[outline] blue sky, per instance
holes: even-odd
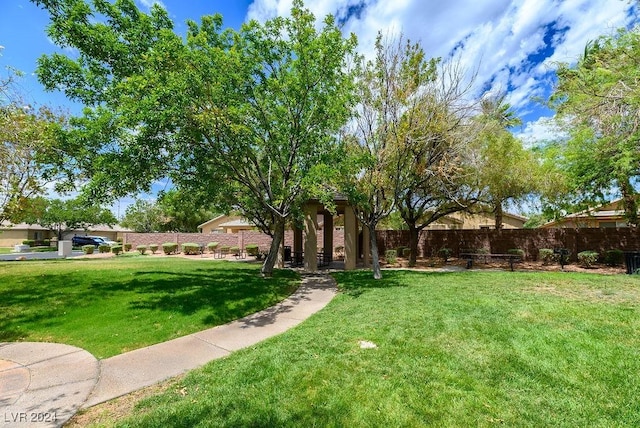
[[[343,25],[345,33],[352,32],[358,36],[361,52],[370,54],[377,31],[387,34],[402,34],[413,41],[419,41],[429,57],[458,57],[466,69],[476,71],[475,89],[477,97],[488,92],[506,91],[508,100],[523,121],[523,126],[513,131],[529,144],[552,137],[553,129],[547,124],[553,113],[536,100],[548,98],[554,81],[554,64],[558,62],[574,62],[584,50],[586,43],[603,34],[611,34],[616,28],[634,26],[639,20],[634,0],[443,0],[307,0],[307,7],[320,19],[329,13],[334,14]],[[33,73],[39,56],[57,49],[46,37],[47,14],[27,0],[0,0],[0,46],[5,47],[0,52],[0,73],[5,73],[4,66],[12,66],[25,72],[21,86],[29,101],[36,104],[46,103],[56,106],[70,106],[61,94],[44,94]],[[147,11],[155,1],[165,7],[175,23],[177,32],[184,34],[186,19],[198,20],[203,15],[219,12],[223,15],[225,26],[236,28],[247,19],[265,20],[277,15],[288,15],[293,0],[135,0],[141,10]],[[77,106],[71,106],[72,111],[77,111]],[[158,182],[157,189],[164,185]],[[129,200],[121,202],[127,206]]]

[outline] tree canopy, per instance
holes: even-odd
[[[638,208],[635,187],[640,171],[640,86],[638,78],[640,71],[638,67],[640,59],[640,30],[635,29],[623,29],[612,35],[603,36],[587,45],[583,55],[575,65],[559,64],[557,69],[558,83],[550,102],[557,110],[561,123],[569,133],[569,140],[559,143],[553,152],[566,176],[571,200],[579,203],[607,200],[609,195],[619,194],[623,198],[626,217],[629,225],[638,226]]]
[[[48,34],[59,46],[76,48],[79,54],[74,57],[58,54],[40,57],[38,71],[39,80],[50,90],[60,90],[86,106],[82,117],[75,118],[65,140],[72,167],[82,170],[90,181],[85,190],[88,195],[120,195],[149,189],[152,182],[159,177],[170,176],[179,188],[191,189],[209,200],[229,201],[229,195],[236,195],[233,202],[240,211],[272,234],[273,243],[262,272],[269,275],[275,263],[284,232],[284,224],[310,194],[325,191],[315,170],[340,161],[338,132],[349,116],[352,103],[352,77],[347,68],[349,58],[355,50],[355,38],[344,39],[333,18],[328,15],[319,31],[313,15],[295,0],[290,18],[275,18],[263,24],[253,21],[244,24],[239,31],[223,30],[220,15],[202,17],[200,24],[189,20],[186,40],[177,35],[166,11],[156,4],[148,15],[139,11],[132,0],[120,0],[114,3],[103,0],[33,0],[48,11],[51,18]]]

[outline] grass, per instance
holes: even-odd
[[[11,254],[13,250],[13,248],[11,247],[0,247],[0,254]]]
[[[291,271],[278,271],[271,280],[259,277],[259,266],[232,262],[138,257],[105,259],[11,262],[0,264],[0,341],[47,341],[71,344],[87,350],[99,358],[103,358],[191,333],[230,321],[272,305],[289,295],[297,285],[297,276]]]
[[[500,272],[428,273],[387,271],[383,280],[376,282],[369,279],[371,273],[353,272],[335,275],[343,291],[323,310],[292,330],[192,372],[166,392],[142,401],[127,419],[111,422],[121,426],[256,426],[483,426],[640,426],[640,281],[637,277],[563,273],[522,273]],[[359,344],[363,339],[377,344],[376,349],[362,349]]]

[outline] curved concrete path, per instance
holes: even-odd
[[[233,322],[176,339],[122,354],[102,360],[97,360],[85,350],[62,344],[18,342],[14,343],[0,343],[0,427],[60,427],[81,408],[86,408],[159,382],[203,365],[211,360],[223,357],[236,350],[246,347],[283,332],[295,326],[322,308],[336,295],[336,284],[329,275],[305,275],[297,291],[279,304]]]

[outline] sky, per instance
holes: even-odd
[[[613,33],[617,28],[634,26],[640,19],[635,0],[369,0],[306,0],[306,5],[320,22],[327,14],[334,14],[346,34],[357,34],[360,53],[371,54],[376,34],[380,31],[386,35],[402,35],[414,42],[420,42],[428,57],[458,58],[469,73],[476,73],[475,94],[506,92],[507,99],[524,124],[512,131],[527,144],[553,138],[553,127],[548,124],[554,113],[543,106],[553,89],[555,64],[559,62],[574,63],[584,51],[585,45],[599,36]],[[38,56],[59,51],[44,32],[49,20],[47,14],[28,0],[0,0],[0,75],[6,75],[5,66],[11,66],[26,73],[19,84],[30,103],[67,107],[73,112],[79,111],[79,106],[70,104],[62,94],[45,93],[34,74]],[[222,13],[225,27],[237,28],[248,19],[264,21],[275,16],[287,16],[293,0],[135,0],[139,8],[146,13],[154,2],[167,9],[178,33],[184,34],[187,19],[199,20],[202,15]],[[122,201],[116,212],[121,215],[125,206],[132,202],[130,198]],[[155,183],[155,191],[163,187],[164,183]]]

